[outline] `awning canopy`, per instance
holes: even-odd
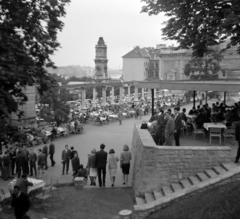
[[[133,85],[139,87],[137,88],[155,89],[159,89],[163,90],[164,89],[173,90],[194,91],[210,91],[231,92],[239,92],[240,90],[240,80],[238,79],[224,80],[219,79],[221,80],[203,80],[205,81],[198,80],[194,81],[190,80],[178,80],[152,81],[138,81],[133,82]]]

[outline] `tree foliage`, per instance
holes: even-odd
[[[57,49],[60,45],[57,39],[57,33],[63,29],[63,23],[60,19],[65,15],[65,7],[71,0],[1,0],[0,3],[0,83],[0,117],[8,116],[12,112],[17,112],[18,108],[18,104],[21,104],[28,100],[22,89],[28,86],[32,86],[37,84],[41,93],[51,87],[54,81],[51,76],[47,72],[44,67],[55,67],[50,57]]]
[[[162,29],[165,39],[175,40],[179,43],[179,47],[185,49],[193,49],[193,56],[202,57],[204,56],[210,46],[217,45],[224,42],[230,37],[229,47],[238,45],[240,42],[240,7],[239,0],[142,0],[145,4],[142,9],[142,12],[146,12],[150,15],[156,15],[162,12],[169,17],[168,21],[164,23],[166,26]],[[240,54],[240,46],[238,46],[237,52]]]
[[[65,103],[70,100],[71,100],[71,95],[65,89],[58,85],[56,85],[56,86],[43,93],[40,98],[40,103],[42,106],[40,110],[40,117],[44,119],[45,121],[49,122],[56,121],[58,126],[60,124],[68,121],[68,117],[70,110],[69,106]]]
[[[218,77],[218,73],[221,69],[220,63],[223,58],[223,56],[220,50],[215,48],[216,49],[212,48],[213,49],[208,49],[204,57],[194,57],[185,65],[184,69],[184,73],[186,76],[190,76],[190,79],[214,79]]]

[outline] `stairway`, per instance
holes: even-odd
[[[173,183],[167,186],[160,187],[162,189],[146,192],[140,196],[135,198],[136,205],[134,206],[135,210],[144,209],[145,205],[148,211],[151,210],[149,206],[154,206],[153,203],[155,203],[155,209],[156,207],[156,203],[166,203],[166,200],[170,201],[174,199],[190,193],[196,191],[197,189],[201,189],[214,183],[232,176],[236,173],[240,173],[240,166],[234,163],[230,163],[224,164],[224,163],[219,166],[216,166],[211,169],[208,169],[201,173],[197,173],[196,175],[191,176],[186,179],[181,180],[177,183]],[[221,175],[221,180],[220,178]],[[145,217],[140,217],[143,218]]]

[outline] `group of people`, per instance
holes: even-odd
[[[157,145],[172,146],[173,139],[175,139],[175,144],[176,146],[180,146],[180,136],[181,130],[183,123],[182,121],[186,115],[185,114],[185,110],[184,108],[182,113],[180,113],[180,109],[179,107],[175,107],[174,109],[174,113],[172,113],[171,109],[169,109],[165,112],[161,107],[161,109],[157,108],[155,114],[150,118],[149,122],[151,123],[151,127],[150,131],[153,136],[154,140]],[[147,128],[146,126],[142,126],[142,128]]]
[[[53,158],[55,151],[55,146],[53,142],[51,141],[48,147],[45,141],[42,149],[38,149],[38,153],[37,154],[33,148],[28,149],[24,144],[21,148],[17,143],[14,147],[11,147],[4,152],[3,156],[0,156],[0,175],[3,180],[13,179],[15,174],[19,179],[22,174],[30,176],[34,176],[40,178],[43,173],[44,175],[44,170],[48,168],[48,164],[47,159],[49,155],[51,161],[51,165],[54,166],[55,162]]]
[[[69,174],[69,165],[71,160],[73,174],[73,178],[78,177],[83,177],[87,182],[88,176],[90,179],[90,186],[96,186],[96,180],[98,177],[98,183],[100,187],[106,187],[106,170],[108,166],[109,173],[112,187],[114,186],[118,167],[118,162],[120,162],[120,166],[122,170],[123,176],[123,185],[128,184],[128,178],[130,166],[130,162],[132,158],[131,153],[128,146],[126,145],[123,146],[123,151],[120,155],[120,158],[115,155],[114,149],[110,149],[108,154],[105,150],[105,145],[101,143],[100,148],[97,152],[94,148],[88,156],[88,161],[85,169],[84,164],[80,164],[80,159],[78,155],[77,151],[75,151],[73,147],[69,149],[67,144],[62,152],[62,174]]]

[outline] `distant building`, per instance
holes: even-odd
[[[154,55],[155,49],[153,48],[141,48],[137,46],[131,51],[122,57],[123,59],[123,80],[128,81],[137,80],[135,81],[140,81],[145,80],[145,79],[154,77],[159,78],[159,62],[158,58],[155,58]]]
[[[95,72],[94,79],[101,80],[105,80],[109,78],[108,74],[108,70],[107,63],[108,65],[107,52],[107,47],[104,42],[103,37],[99,37],[99,39],[97,45],[95,47],[96,56],[94,62],[95,60]]]
[[[150,48],[146,47],[144,48],[136,47],[128,53],[122,57],[123,59],[123,80],[128,81],[134,80],[139,81],[151,79],[166,80],[183,80],[190,79],[184,73],[184,67],[192,57],[192,50],[179,50],[172,46],[168,47],[164,44],[159,44],[154,48]],[[237,46],[227,49],[223,54],[224,57],[221,63],[222,70],[219,74],[219,78],[240,78],[240,57],[236,52]],[[224,44],[220,44],[220,48],[225,48],[228,41]]]

